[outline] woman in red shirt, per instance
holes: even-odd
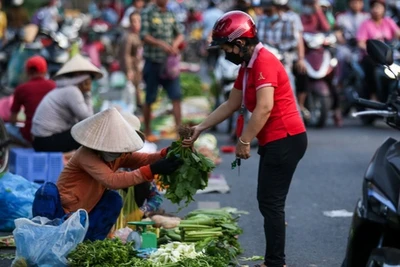
[[[307,145],[307,139],[306,130],[296,105],[295,97],[291,88],[288,76],[282,63],[258,41],[256,27],[251,17],[242,11],[233,11],[225,14],[215,24],[212,35],[212,46],[218,46],[226,52],[226,59],[236,64],[242,64],[238,77],[227,101],[221,105],[200,124],[194,127],[194,133],[191,139],[184,140],[184,145],[191,146],[201,132],[212,127],[226,119],[238,110],[248,109],[252,114],[245,129],[242,122],[243,116],[239,116],[237,129],[238,141],[236,148],[236,157],[242,159],[250,159],[250,143],[256,136],[259,143],[258,153],[260,157],[257,196],[260,210],[264,218],[264,226],[267,245],[264,264],[258,266],[279,267],[285,266],[285,202],[291,181],[297,165],[305,153]]]

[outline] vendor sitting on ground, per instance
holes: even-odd
[[[13,103],[11,107],[11,115],[9,121],[11,122],[6,124],[8,134],[12,137],[14,142],[18,143],[25,146],[31,146],[32,139],[31,132],[32,119],[37,108],[44,97],[57,86],[54,81],[46,79],[45,76],[47,72],[47,64],[45,59],[40,56],[33,56],[28,59],[25,65],[26,74],[29,80],[26,82],[16,87],[14,94]],[[24,109],[25,117],[24,127],[18,127],[16,124],[18,120],[17,117],[22,108]]]
[[[77,211],[79,209],[85,209],[89,215],[89,228],[85,238],[89,240],[101,240],[105,238],[116,221],[123,205],[121,196],[114,190],[123,189],[146,182],[152,182],[155,174],[169,174],[173,172],[181,165],[181,160],[174,158],[165,159],[168,148],[164,148],[161,152],[151,154],[135,152],[144,147],[143,138],[122,116],[115,108],[110,108],[78,123],[72,128],[71,133],[75,140],[82,145],[73,156],[62,172],[56,185],[47,182],[36,192],[33,207],[33,216],[42,216],[51,219],[60,218],[66,214]],[[129,168],[135,170],[130,172],[116,172],[121,168]]]
[[[92,79],[98,79],[102,77],[101,71],[86,59],[78,54],[68,61],[58,72],[54,78],[58,87],[45,96],[39,105],[33,117],[31,132],[33,136],[33,141],[32,145],[35,151],[44,152],[69,152],[77,149],[81,146],[71,136],[71,129],[76,123],[93,115],[93,110],[91,96]]]

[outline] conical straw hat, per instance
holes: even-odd
[[[82,121],[73,126],[71,130],[72,137],[80,144],[89,148],[100,151],[120,153],[133,152],[141,149],[144,145],[142,138],[137,133],[133,127],[129,125],[129,124],[115,108],[109,108]]]
[[[95,75],[95,79],[101,79],[103,75],[100,69],[99,69],[88,60],[83,57],[82,55],[78,54],[77,54],[64,64],[61,68],[55,75],[54,77],[55,79],[63,75],[72,73],[77,72],[89,72]]]
[[[143,141],[145,140],[145,136],[143,132],[140,131],[141,125],[140,119],[136,116],[133,114],[129,112],[124,111],[120,111],[124,119],[135,129],[138,134],[142,139]]]

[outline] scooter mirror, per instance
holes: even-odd
[[[391,79],[397,79],[400,73],[400,66],[395,63],[387,67],[385,67],[384,71],[386,76],[387,76]]]
[[[367,52],[370,57],[377,63],[381,65],[389,66],[393,64],[394,60],[393,53],[393,51],[389,46],[382,42],[378,40],[368,40],[367,43]]]

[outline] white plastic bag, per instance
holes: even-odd
[[[88,214],[85,210],[81,209],[72,214],[68,219],[56,219],[51,221],[44,217],[36,217],[31,220],[25,218],[17,219],[15,221],[16,228],[13,232],[16,245],[16,257],[14,262],[21,258],[25,259],[28,266],[34,266],[45,267],[56,266],[60,267],[67,266],[67,256],[77,245],[83,241],[89,226],[89,221]]]

